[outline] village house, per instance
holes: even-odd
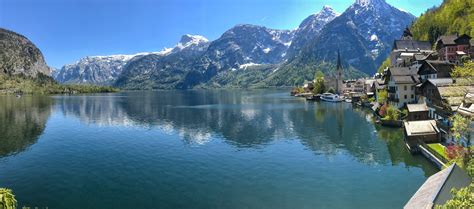
[[[360,94],[365,92],[365,79],[353,79],[351,80],[345,80],[343,83],[343,88],[342,90],[344,94]]]
[[[446,61],[428,60],[427,60],[423,62],[423,63],[419,68],[418,73],[420,76],[422,82],[427,80],[428,79],[445,78],[449,78],[451,77],[451,73],[453,70],[455,66],[454,64]]]
[[[306,93],[307,92],[312,92],[312,91],[314,88],[314,81],[305,81],[303,85],[303,87]]]
[[[367,97],[374,97],[375,93],[374,82],[376,82],[376,79],[370,78],[366,79],[365,78],[364,87],[364,92],[366,93]]]
[[[398,67],[410,67],[416,55],[426,56],[434,52],[431,45],[428,41],[417,41],[413,40],[413,37],[411,33],[408,28],[406,28],[400,40],[395,40],[392,49],[390,56],[391,66]]]
[[[386,88],[385,81],[381,78],[375,78],[374,81],[373,81],[369,91],[366,92],[373,92],[373,96],[375,99],[376,102],[378,99],[378,92],[385,89]],[[368,95],[370,94],[368,93],[367,93]]]
[[[418,53],[420,54],[415,54],[412,62],[410,68],[413,70],[419,70],[420,67],[428,60],[438,60],[438,54],[437,52],[434,52],[426,54]]]
[[[455,63],[459,63],[461,57],[466,56],[470,56],[471,51],[470,47],[471,45],[470,41],[471,37],[465,34],[461,35],[462,36],[455,35],[441,36],[436,42],[436,50],[438,51],[440,59],[444,61],[447,61]]]
[[[407,104],[407,107],[408,115],[406,119],[408,121],[413,121],[428,120],[429,118],[429,110],[426,104],[422,103],[424,104]]]
[[[420,82],[418,78],[417,72],[407,67],[392,67],[387,71],[386,75],[385,82],[388,88],[388,100],[389,104],[398,108],[401,108],[407,104],[416,103],[415,90],[415,86]]]
[[[454,80],[450,78],[444,78],[440,79],[429,79],[420,85],[419,84],[416,92],[418,100],[427,104],[429,111],[429,117],[435,120],[441,132],[441,137],[449,143],[454,140],[451,134],[451,130],[452,124],[450,119],[457,110],[459,106],[463,103],[466,94],[470,93],[474,93],[474,86],[470,79],[459,79]]]

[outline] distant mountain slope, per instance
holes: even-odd
[[[444,0],[440,7],[429,10],[420,17],[416,21],[411,28],[411,32],[413,33],[415,39],[427,41],[434,43],[439,36],[444,35],[449,35],[457,33],[462,34],[467,34],[474,38],[474,1],[470,0]]]
[[[302,21],[302,22],[296,30],[294,37],[290,46],[287,53],[287,57],[292,57],[297,55],[304,46],[317,37],[320,33],[320,32],[326,24],[330,22],[339,15],[339,14],[334,11],[330,6],[324,6],[322,10],[318,13],[311,15]]]
[[[337,50],[340,50],[345,63],[353,68],[368,74],[372,74],[383,61],[390,52],[393,42],[396,38],[400,37],[405,27],[410,25],[415,18],[414,16],[408,13],[401,11],[385,2],[385,0],[359,0],[352,5],[342,14],[326,25],[320,33],[318,37],[304,47],[293,65],[304,65],[304,63],[325,62],[335,62],[335,57]]]
[[[13,94],[17,93],[38,94],[71,93],[105,92],[111,91],[115,91],[115,89],[104,87],[101,88],[92,86],[67,86],[59,85],[49,74],[54,72],[54,70],[46,65],[44,58],[40,50],[30,41],[25,37],[14,32],[0,28],[0,94]]]
[[[241,65],[252,63],[272,64],[281,62],[284,58],[292,39],[292,32],[284,30],[275,30],[253,25],[237,25],[224,33],[220,38],[214,41],[210,42],[203,41],[199,42],[194,41],[192,45],[188,43],[188,37],[184,36],[174,49],[170,53],[165,56],[145,56],[139,59],[132,61],[126,65],[122,74],[116,83],[116,86],[128,89],[171,89],[176,88],[183,89],[192,88],[195,86],[206,82],[218,74],[239,70]],[[189,47],[178,48],[178,46],[187,46]]]
[[[40,74],[49,75],[50,69],[47,65],[41,52],[32,42],[25,37],[12,31],[0,28],[0,73],[8,75],[24,75],[30,77],[36,77]]]
[[[123,71],[117,80],[114,85],[126,89],[175,89],[177,84],[182,80],[185,75],[190,69],[197,58],[201,57],[206,51],[209,46],[209,41],[205,38],[201,36],[191,35],[183,35],[179,43],[168,53],[164,54],[152,54],[135,58],[125,65]]]
[[[191,69],[180,82],[176,87],[182,89],[192,88],[197,85],[207,82],[215,76],[221,74],[232,73],[241,69],[241,65],[256,64],[275,64],[283,61],[287,50],[291,43],[293,36],[293,31],[269,29],[263,26],[247,25],[238,25],[226,31],[219,39],[212,42],[207,50],[193,65]]]

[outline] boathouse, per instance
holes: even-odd
[[[407,118],[408,121],[412,121],[429,120],[429,110],[426,104],[407,104],[408,115]]]
[[[404,207],[404,209],[422,209],[433,208],[437,205],[442,205],[452,198],[451,190],[454,188],[458,189],[469,186],[471,181],[471,177],[467,174],[459,167],[455,164],[453,164],[445,169],[435,174],[428,178],[425,182],[417,191],[411,198]]]
[[[405,141],[411,151],[413,151],[420,141],[424,143],[436,143],[440,142],[439,132],[440,133],[435,120],[423,120],[421,121],[408,121],[404,122],[404,129]]]

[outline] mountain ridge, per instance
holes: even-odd
[[[330,6],[324,6],[321,11],[305,18],[296,30],[282,30],[270,29],[264,26],[248,24],[238,24],[223,33],[218,39],[211,41],[199,35],[183,35],[180,42],[173,48],[164,50],[162,55],[150,54],[135,57],[119,64],[121,68],[104,75],[98,74],[100,68],[84,73],[95,75],[99,78],[102,76],[109,77],[107,84],[127,89],[169,89],[173,88],[186,89],[205,85],[212,80],[212,86],[226,87],[228,83],[238,84],[230,79],[237,78],[247,80],[242,77],[248,73],[238,72],[247,69],[266,69],[252,75],[264,79],[259,81],[251,80],[254,86],[291,85],[312,77],[317,67],[330,76],[335,60],[335,52],[341,48],[341,54],[344,58],[343,62],[347,70],[346,77],[358,77],[373,73],[389,52],[394,39],[399,37],[403,29],[414,19],[413,15],[399,10],[382,0],[357,0],[341,14],[336,13]],[[269,77],[279,80],[288,79],[284,82],[269,81]],[[293,70],[296,68],[305,68],[303,75],[298,75],[301,69]],[[81,75],[71,74],[72,81]],[[241,86],[249,86],[244,81]],[[216,76],[223,79],[212,79]],[[281,78],[278,74],[286,75]],[[113,73],[121,70],[125,72]],[[273,69],[269,70],[270,65]]]

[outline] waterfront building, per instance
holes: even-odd
[[[388,100],[389,104],[398,108],[402,108],[404,106],[408,104],[416,103],[415,92],[415,86],[420,82],[418,78],[417,72],[407,67],[390,67],[386,74],[386,78],[385,82],[388,88]]]
[[[463,102],[466,101],[466,108],[470,100],[465,100],[466,95],[472,95],[474,92],[474,86],[470,79],[463,79],[459,78],[454,80],[450,78],[445,78],[441,79],[429,79],[417,87],[417,97],[419,101],[427,104],[429,111],[429,117],[436,120],[437,124],[441,131],[441,137],[448,142],[452,142],[453,138],[451,134],[451,130],[452,124],[450,119],[455,113]]]
[[[440,142],[440,131],[437,125],[435,120],[424,120],[420,121],[404,121],[404,129],[405,141],[410,148],[412,149],[418,145],[421,140],[424,143],[435,143]]]
[[[429,115],[429,110],[426,104],[422,103],[424,104],[407,104],[407,107],[408,115],[406,120],[409,121],[415,121],[424,120],[428,120],[429,118],[428,113]]]
[[[449,200],[453,198],[451,191],[454,188],[458,189],[469,186],[471,182],[471,177],[463,171],[460,167],[453,163],[452,165],[437,173],[428,178],[424,183],[411,198],[404,207],[404,209],[422,209],[433,208],[437,205],[443,205]]]

